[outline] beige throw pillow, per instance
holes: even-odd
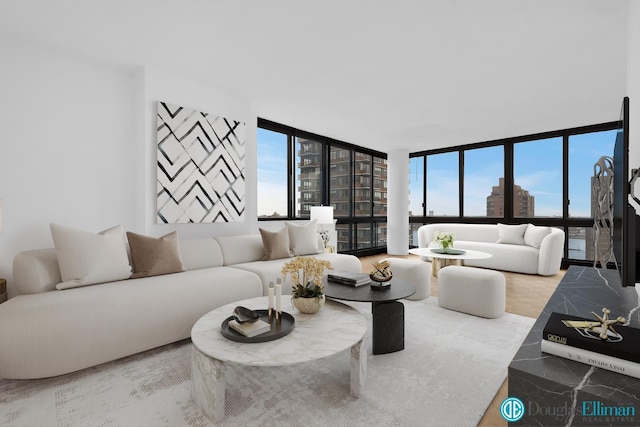
[[[126,232],[129,243],[134,274],[130,278],[138,278],[159,275],[181,272],[185,270],[181,260],[178,238],[178,234],[174,231],[164,236],[157,238],[142,235],[130,232]]]
[[[291,257],[289,236],[287,228],[286,226],[275,232],[270,231],[259,228],[263,243],[263,246],[265,254],[262,260],[271,260]]]
[[[318,237],[316,221],[315,219],[304,225],[299,225],[289,222],[285,222],[288,231],[291,251],[293,256],[316,254],[324,252],[318,246]]]
[[[127,253],[123,227],[119,225],[103,231],[97,234],[55,224],[50,224],[51,231],[61,275],[62,282],[56,285],[57,290],[66,289],[102,283],[128,279],[132,273]]]
[[[498,225],[499,238],[497,243],[508,244],[524,245],[524,234],[528,224],[514,225],[499,224]]]

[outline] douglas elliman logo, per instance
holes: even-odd
[[[529,401],[526,406],[520,399],[513,397],[509,397],[502,402],[500,409],[500,414],[507,422],[515,422],[520,420],[526,415],[535,419],[543,420],[544,418],[551,417],[558,421],[572,419],[577,416],[582,418],[583,421],[599,422],[601,421],[606,423],[615,422],[629,422],[634,421],[636,411],[634,406],[626,405],[608,405],[600,401],[595,400],[591,400],[579,402],[576,406],[570,406],[566,401],[564,405],[556,406],[542,405],[536,402]]]

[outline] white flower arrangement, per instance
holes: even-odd
[[[297,256],[292,260],[284,264],[281,271],[283,281],[289,275],[293,283],[293,289],[292,296],[295,298],[302,297],[306,298],[319,297],[323,295],[323,289],[322,278],[325,269],[333,269],[331,262],[312,257]]]
[[[436,231],[434,234],[434,241],[441,246],[445,250],[453,246],[455,238],[454,233],[450,232],[442,232]]]

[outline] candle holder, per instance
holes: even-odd
[[[268,320],[272,322],[274,315],[274,307],[273,309],[274,303],[274,287],[273,282],[269,282],[268,295]]]

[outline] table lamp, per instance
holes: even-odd
[[[333,248],[328,245],[330,237],[330,229],[327,229],[327,225],[334,226],[333,209],[335,209],[331,206],[310,206],[310,220],[316,220],[318,225],[318,232],[322,237],[324,244],[325,250]]]

